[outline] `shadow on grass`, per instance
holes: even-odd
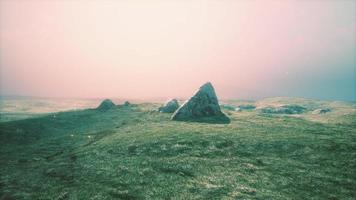
[[[222,115],[207,117],[198,117],[186,119],[172,119],[175,121],[194,122],[199,123],[218,124],[230,124],[231,121],[229,117],[228,117],[224,114],[220,114]]]

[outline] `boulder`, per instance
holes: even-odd
[[[322,109],[321,108],[319,113],[322,114],[324,114],[332,111],[330,110],[332,109],[326,108]]]
[[[168,101],[163,105],[164,106],[159,107],[158,111],[164,113],[173,113],[179,108],[179,104],[177,100],[176,99],[172,99]]]
[[[320,108],[322,109],[317,109],[313,111],[313,114],[325,114],[332,111],[331,110],[330,108]]]
[[[209,82],[199,88],[199,90],[187,101],[177,109],[174,113],[171,118],[172,120],[183,121],[194,121],[198,122],[217,123],[229,123],[230,119],[221,111],[215,91],[211,83]]]
[[[123,105],[126,106],[130,106],[131,105],[129,101],[125,101]]]
[[[103,100],[99,106],[98,105],[97,110],[104,111],[111,109],[116,108],[116,106],[110,99],[107,99]]]

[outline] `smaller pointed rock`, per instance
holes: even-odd
[[[99,106],[98,105],[97,110],[103,111],[107,111],[107,110],[115,108],[116,106],[110,99],[106,99],[104,100],[103,100]]]
[[[172,99],[168,101],[162,106],[158,108],[159,112],[166,113],[173,113],[179,108],[179,104],[177,100],[176,99]]]

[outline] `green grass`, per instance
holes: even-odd
[[[356,114],[352,112],[338,119],[337,123],[320,123],[301,117],[262,113],[257,110],[238,112],[223,110],[231,119],[230,124],[219,124],[171,121],[170,115],[152,111],[159,106],[151,103],[126,107],[121,107],[105,112],[90,110],[63,112],[29,119],[0,123],[0,196],[6,195],[18,199],[355,199],[356,191]]]

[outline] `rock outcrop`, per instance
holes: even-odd
[[[164,106],[159,107],[158,111],[164,113],[173,113],[179,108],[179,104],[177,100],[176,99],[172,99],[168,101],[163,105]]]
[[[172,120],[183,121],[194,121],[198,122],[217,123],[229,123],[230,121],[228,117],[221,111],[215,91],[211,83],[209,82],[199,88],[199,90],[187,101],[177,109],[174,113],[171,118]]]
[[[304,107],[299,105],[282,105],[284,106],[272,107],[266,107],[261,109],[262,113],[273,114],[301,114],[307,111],[307,108]]]
[[[104,111],[106,111],[110,109],[116,108],[116,106],[110,99],[106,99],[104,100],[103,100],[99,106],[98,105],[97,110]]]

